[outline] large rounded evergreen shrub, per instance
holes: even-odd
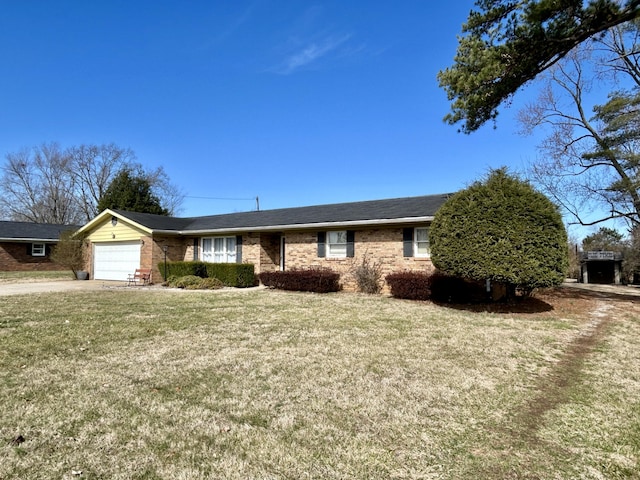
[[[435,266],[448,274],[470,279],[504,284],[512,294],[517,288],[528,294],[538,287],[548,287],[560,284],[564,280],[568,262],[567,236],[558,208],[545,196],[534,189],[529,183],[507,173],[506,168],[492,171],[484,181],[478,182],[452,196],[437,212],[430,230],[431,257]]]

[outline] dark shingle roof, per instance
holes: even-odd
[[[386,220],[406,219],[433,216],[450,195],[449,194],[432,195],[323,205],[246,212],[187,218],[180,218],[120,211],[116,212],[139,224],[154,230],[183,231],[227,230],[286,226],[308,226],[316,224],[359,222],[382,222]]]
[[[181,231],[188,227],[193,220],[193,218],[185,218],[171,217],[162,215],[134,212],[119,210],[112,210],[126,218],[131,220],[138,224],[153,230],[172,230]]]
[[[44,241],[57,241],[62,232],[70,230],[76,230],[81,227],[78,225],[63,225],[23,222],[5,221],[0,221],[0,239],[6,240],[25,241],[31,241],[35,240]]]

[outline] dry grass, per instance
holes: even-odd
[[[21,272],[12,272],[0,271],[0,284],[24,282],[37,282],[46,281],[69,280],[73,279],[74,277],[72,272],[68,270],[62,271],[43,271]]]
[[[633,300],[597,298],[584,294],[547,294],[523,312],[478,312],[372,296],[349,294],[318,295],[263,291],[179,292],[173,291],[108,291],[0,298],[0,478],[147,478],[305,479],[309,478],[633,478],[640,467],[640,312]]]

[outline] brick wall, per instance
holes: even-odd
[[[380,264],[383,279],[389,273],[406,270],[417,271],[431,271],[435,268],[429,258],[403,257],[403,228],[380,228],[378,229],[356,230],[354,237],[354,258],[322,258],[317,256],[317,232],[289,232],[285,234],[286,243],[285,252],[285,269],[320,267],[329,268],[341,274],[341,280],[345,290],[356,291],[356,283],[352,273],[354,268],[362,263],[365,256],[370,263]],[[383,283],[383,289],[387,291],[387,286]]]
[[[167,246],[166,257],[167,262],[174,261],[193,261],[193,238],[172,237],[156,237],[152,239],[149,237],[142,237],[145,242],[142,247],[141,256],[141,268],[152,268],[152,276],[151,281],[155,283],[161,283],[163,280],[163,274],[160,270],[165,259],[165,254],[164,247]]]
[[[278,270],[280,265],[280,240],[283,235],[285,239],[285,269],[320,267],[329,268],[341,274],[341,281],[346,290],[357,290],[352,271],[366,258],[371,263],[380,264],[383,279],[389,273],[406,270],[419,271],[433,271],[432,262],[427,258],[403,257],[403,228],[384,228],[356,230],[354,234],[354,258],[320,258],[317,253],[317,231],[293,231],[282,233],[249,233],[243,235],[242,250],[242,262],[254,264],[256,273]],[[163,246],[168,246],[167,261],[190,261],[194,259],[194,237],[157,237],[153,238],[144,236],[141,251],[141,268],[152,268],[152,281],[158,283],[162,281],[162,273],[158,267],[164,260]]]
[[[260,255],[259,272],[276,271],[280,269],[280,248],[281,234],[261,234],[260,250],[259,255]]]
[[[53,262],[50,258],[50,252],[53,244],[46,244],[46,256],[31,256],[31,243],[13,243],[5,242],[0,244],[0,271],[55,271],[64,270],[67,268]]]

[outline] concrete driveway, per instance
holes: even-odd
[[[571,288],[606,294],[634,296],[640,296],[640,285],[621,285],[599,284],[589,284],[579,283],[574,280],[567,280],[561,286]]]

